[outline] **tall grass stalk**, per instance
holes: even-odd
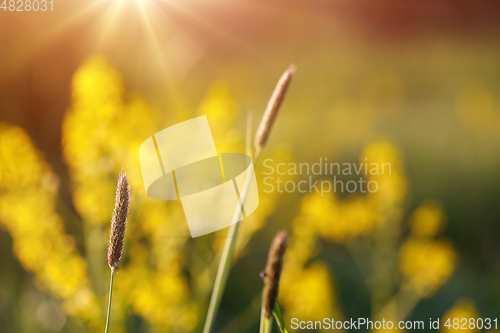
[[[106,326],[105,333],[108,333],[109,328],[110,316],[111,309],[112,295],[113,286],[114,276],[114,270],[112,269],[111,271],[110,286],[108,303],[107,316],[106,322]]]
[[[242,211],[237,206],[233,218],[222,253],[213,288],[203,332],[204,333],[210,333],[212,329],[227,282],[228,277],[233,259],[239,226],[238,222],[242,216]],[[255,138],[255,152],[252,158],[255,170],[261,150],[265,147],[270,132],[283,101],[287,90],[293,76],[296,70],[294,66],[290,66],[281,77],[269,101],[258,129]],[[248,189],[254,174],[248,174],[245,185],[240,196],[242,205],[245,202]],[[251,149],[251,145],[248,141],[251,137],[251,123],[247,123],[247,154],[252,157]],[[251,119],[251,112],[248,117]]]
[[[227,281],[231,266],[232,260],[234,256],[235,247],[239,226],[239,222],[242,217],[242,209],[238,206],[235,211],[233,218],[222,253],[213,289],[203,333],[208,333],[211,331],[223,294]],[[253,177],[253,173],[249,173],[240,196],[241,202],[245,202],[249,187]],[[258,161],[259,153],[257,151],[254,157],[254,162]]]
[[[264,281],[264,285],[262,293],[262,299],[260,333],[267,333],[271,332],[272,324],[272,317],[279,291],[279,286],[285,252],[287,247],[287,231],[281,231],[277,233],[272,242],[269,252],[266,266],[261,275]]]
[[[115,200],[115,205],[111,222],[110,238],[107,257],[108,257],[108,264],[111,270],[110,286],[109,295],[105,333],[108,333],[109,328],[111,307],[114,276],[118,268],[122,256],[124,240],[128,215],[130,206],[130,186],[126,174],[121,172],[118,178]]]

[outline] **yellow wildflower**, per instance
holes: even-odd
[[[478,329],[477,320],[480,316],[474,304],[471,300],[467,299],[460,299],[446,312],[441,320],[441,332],[479,332],[482,330]],[[483,326],[484,328],[484,321]]]
[[[429,296],[434,293],[437,289],[449,279],[456,265],[457,256],[453,247],[449,242],[441,240],[426,240],[410,238],[403,245],[400,250],[400,269],[402,274],[409,282],[417,293],[424,297]]]

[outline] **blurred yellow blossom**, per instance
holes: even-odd
[[[406,174],[403,165],[403,160],[402,155],[396,147],[387,141],[378,141],[367,146],[360,156],[360,163],[368,163],[368,171],[366,175],[367,181],[376,181],[378,184],[378,191],[369,194],[370,199],[373,200],[375,205],[382,211],[388,207],[397,208],[405,198],[407,191]],[[386,219],[382,219],[381,224]]]
[[[55,209],[57,197],[56,188],[46,186],[45,177],[51,177],[52,173],[49,167],[33,145],[27,133],[21,128],[0,123],[0,154],[6,163],[0,163],[0,222],[3,227],[8,230],[13,240],[13,249],[20,262],[26,270],[33,272],[38,280],[64,303],[66,311],[71,315],[78,316],[85,321],[89,321],[91,326],[95,328],[96,321],[101,315],[101,310],[95,296],[91,291],[86,269],[86,263],[75,248],[75,243],[72,237],[66,234],[61,220]]]
[[[410,282],[416,292],[424,297],[429,296],[435,292],[439,287],[447,281],[453,272],[457,260],[457,256],[453,247],[449,242],[442,240],[425,240],[413,238],[409,238],[401,247],[399,259],[401,272],[406,279]]]
[[[124,313],[129,303],[135,311],[159,330],[190,331],[198,321],[198,314],[190,310],[189,320],[179,320],[185,316],[184,309],[191,309],[192,303],[187,280],[182,274],[182,256],[180,250],[189,236],[180,212],[180,206],[173,203],[167,207],[165,201],[153,201],[147,197],[144,190],[138,158],[138,150],[143,141],[159,129],[159,114],[138,95],[126,96],[120,76],[102,57],[91,57],[83,63],[73,77],[72,105],[66,116],[63,126],[63,150],[70,172],[75,204],[84,221],[85,231],[97,240],[89,254],[94,270],[101,276],[106,276],[108,268],[99,258],[104,258],[105,254],[116,175],[122,167],[127,171],[132,191],[132,203],[124,255],[129,261],[130,265],[125,261],[116,280],[117,301],[113,307],[114,327],[123,327]],[[150,244],[148,249],[142,245],[145,240]],[[101,299],[105,303],[105,294],[100,294]],[[144,285],[143,280],[151,281]]]
[[[469,299],[464,298],[457,301],[443,316],[441,320],[441,332],[480,332],[481,330],[477,328],[477,320],[480,316],[473,302]],[[449,323],[449,326],[445,325]]]
[[[396,219],[402,217],[402,203],[406,195],[407,186],[400,153],[396,148],[386,141],[380,141],[367,146],[361,154],[360,162],[367,165],[367,173],[364,177],[369,181],[376,181],[378,185],[378,190],[374,192],[369,192],[364,195],[356,194],[351,195],[344,199],[339,199],[336,193],[328,193],[324,196],[317,193],[312,193],[305,196],[302,202],[301,215],[316,225],[321,236],[327,239],[342,243],[363,235],[368,235],[391,219]]]
[[[335,292],[332,280],[325,263],[316,260],[311,265],[307,265],[308,261],[314,258],[317,253],[317,248],[316,243],[318,239],[318,233],[316,227],[305,216],[298,216],[293,223],[293,230],[292,235],[285,258],[285,262],[282,275],[283,276],[280,286],[280,293],[279,300],[282,304],[286,312],[285,315],[288,318],[302,318],[308,321],[321,320],[324,318],[330,318],[341,319],[343,316],[337,305]]]
[[[360,156],[360,163],[369,163],[369,170],[368,175],[373,175],[377,169],[380,174],[389,175],[393,173],[403,173],[402,167],[403,161],[401,153],[394,145],[387,141],[378,141],[366,146]]]
[[[70,170],[71,180],[73,185],[74,201],[79,213],[89,222],[103,224],[108,222],[113,199],[115,176],[123,166],[127,172],[134,192],[144,187],[136,153],[144,140],[157,130],[158,114],[138,96],[125,97],[122,81],[118,73],[101,57],[91,57],[83,63],[74,75],[73,82],[72,104],[63,122],[63,153]]]
[[[334,194],[329,193],[323,196],[318,193],[313,193],[304,197],[301,210],[302,216],[316,225],[321,236],[334,241],[341,242],[370,232],[374,226],[374,219],[372,209],[368,204],[366,198],[359,196],[352,196],[345,200],[339,201]]]
[[[280,295],[279,300],[283,305],[286,310],[286,316],[289,318],[303,318],[309,321],[322,320],[325,318],[330,318],[341,319],[342,317],[336,308],[333,285],[329,274],[326,265],[318,261],[303,269],[292,273],[285,267],[282,280],[280,286]]]
[[[446,221],[446,217],[441,207],[437,202],[430,201],[418,207],[413,214],[410,219],[410,225],[412,234],[416,236],[425,237],[433,237],[437,235],[444,227]]]
[[[211,131],[219,153],[228,152],[242,152],[243,146],[241,133],[234,127],[234,122],[239,110],[239,106],[230,93],[229,89],[223,83],[217,83],[212,86],[200,105],[197,111],[198,115],[206,115],[209,123]]]
[[[377,192],[359,193],[341,197],[334,193],[321,194],[313,193],[304,196],[301,203],[300,214],[293,222],[293,231],[285,266],[284,273],[296,278],[308,270],[307,265],[319,252],[317,243],[319,237],[339,243],[344,244],[370,285],[374,318],[383,314],[387,318],[400,318],[396,322],[406,317],[421,298],[430,296],[443,284],[448,280],[455,268],[457,256],[452,245],[448,241],[432,239],[444,228],[445,215],[438,203],[430,201],[419,207],[411,218],[412,235],[399,247],[403,227],[404,205],[408,188],[402,156],[398,149],[387,141],[379,141],[367,146],[360,156],[360,163],[366,163],[368,172],[364,175],[367,181],[375,181],[379,184]],[[323,299],[324,305],[335,304],[335,295],[329,292],[331,300]],[[401,281],[397,280],[398,261],[397,252],[399,251],[399,269],[403,277]],[[285,304],[293,302],[287,296],[283,296]],[[405,300],[405,306],[395,306],[402,305],[401,299]],[[288,292],[299,292],[294,290],[284,289]],[[371,267],[364,267],[368,262]]]

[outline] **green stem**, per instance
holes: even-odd
[[[108,306],[107,315],[106,326],[105,333],[108,333],[110,317],[111,306],[112,296],[113,283],[114,277],[115,269],[112,268],[111,271],[110,287],[109,294]]]
[[[239,227],[239,222],[242,216],[242,211],[237,207],[225,242],[218,269],[209,305],[207,316],[204,327],[203,333],[210,333],[214,323],[226,285],[234,254],[236,241]],[[253,175],[253,174],[248,175],[240,197],[242,205],[245,202],[247,194]],[[256,166],[260,151],[257,151],[254,156],[255,165]]]
[[[271,315],[269,318],[265,316],[265,309],[263,308],[262,307],[261,314],[260,328],[259,332],[262,333],[270,333],[272,329],[273,319],[273,318]]]

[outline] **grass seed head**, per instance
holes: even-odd
[[[287,245],[287,231],[281,231],[276,234],[271,245],[265,270],[260,274],[264,281],[264,285],[262,301],[262,305],[265,310],[265,315],[267,318],[271,317],[275,303],[278,297],[280,277],[283,265],[283,260]]]
[[[257,151],[263,148],[267,142],[270,132],[283,101],[296,69],[292,64],[283,74],[278,82],[276,87],[269,101],[260,124],[257,130],[254,144]]]
[[[119,262],[122,256],[123,246],[126,227],[130,204],[130,186],[126,174],[122,171],[118,178],[118,182],[116,192],[115,205],[111,223],[111,228],[109,245],[108,250],[108,263],[112,271],[117,270]]]

